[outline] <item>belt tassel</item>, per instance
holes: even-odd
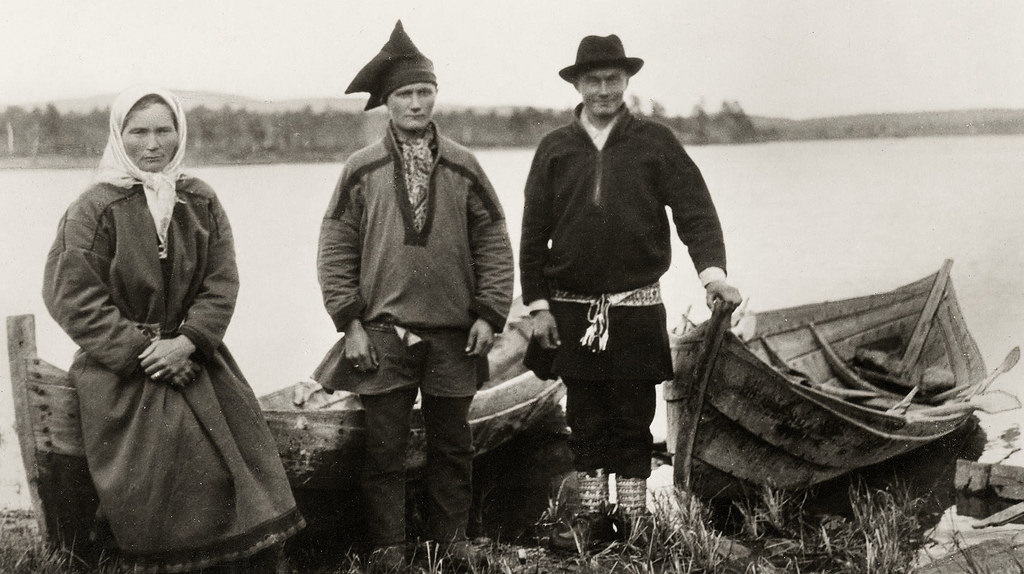
[[[587,318],[590,324],[580,340],[581,345],[588,348],[593,352],[600,352],[606,349],[609,336],[609,319],[608,315],[611,302],[609,298],[606,294],[602,294],[597,300],[591,302],[588,309]]]

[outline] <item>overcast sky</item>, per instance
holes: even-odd
[[[1024,109],[1024,0],[875,0],[843,1],[801,0],[618,1],[550,0],[503,2],[476,0],[363,1],[165,0],[161,2],[122,1],[5,0],[0,17],[0,106],[117,92],[135,82],[155,83],[175,89],[223,92],[270,100],[341,95],[355,72],[381,48],[399,17],[419,48],[436,63],[442,100],[454,104],[568,107],[578,101],[576,92],[556,75],[559,69],[572,63],[579,40],[586,34],[619,34],[628,55],[644,58],[647,65],[630,83],[631,94],[661,102],[672,113],[688,114],[701,101],[714,112],[725,99],[738,101],[749,114],[800,118],[859,113],[1000,107]]]

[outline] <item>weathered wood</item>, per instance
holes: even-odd
[[[1021,502],[976,522],[971,527],[978,529],[994,526],[998,526],[1006,524],[1024,516],[1024,502]]]
[[[900,353],[918,320],[937,275],[932,276],[883,294],[752,314],[753,334],[746,343],[727,335],[710,381],[694,450],[693,491],[704,497],[726,497],[755,491],[768,483],[785,489],[802,488],[861,467],[875,464],[932,442],[958,429],[970,418],[967,411],[940,417],[914,416],[925,407],[913,402],[906,415],[883,412],[904,397],[906,392],[882,394],[870,389],[871,398],[834,397],[827,388],[838,384],[821,346],[806,325],[814,321],[820,338],[845,363],[860,347]],[[958,308],[952,284],[948,282],[939,309],[950,322],[931,331],[924,341],[915,370],[934,366],[965,374],[956,384],[965,386],[984,379],[986,372]],[[707,324],[691,332],[676,336],[672,342],[675,378],[665,386],[670,437],[694,422],[686,401],[697,381],[692,374]],[[806,373],[813,384],[795,384],[790,368]],[[682,445],[675,445],[678,458]]]
[[[36,457],[35,440],[35,430],[32,422],[28,383],[28,361],[36,357],[35,323],[32,314],[7,317],[8,354],[15,410],[15,422],[31,500],[36,516],[40,534],[44,540],[49,540],[50,536],[45,518],[47,509],[43,506],[39,493],[40,472]]]
[[[39,452],[47,452],[72,456],[85,456],[82,438],[77,391],[73,387],[49,384],[29,383],[29,410],[32,423],[35,448]]]
[[[913,332],[908,342],[901,362],[904,372],[917,363],[925,341],[930,331],[932,322],[943,296],[953,263],[953,259],[946,259],[939,271],[927,300]]]
[[[812,322],[819,324],[838,318],[859,316],[870,310],[900,305],[904,301],[916,302],[919,311],[923,305],[924,299],[934,281],[934,274],[892,291],[848,299],[809,304],[791,308],[758,312],[755,336],[769,337],[792,331],[802,330],[807,323]]]
[[[915,574],[962,574],[970,572],[1001,573],[1009,573],[1020,572],[1020,565],[1024,563],[1024,544],[1007,539],[993,539],[959,550],[941,559],[934,561],[915,570]]]
[[[679,478],[680,485],[685,491],[690,491],[693,452],[708,384],[711,378],[729,322],[729,318],[736,306],[721,300],[716,301],[702,348],[692,375],[699,380],[693,394],[687,402],[691,407],[690,417],[691,425],[685,428],[681,428],[677,440],[682,447],[682,468],[673,469]]]
[[[1012,501],[1024,501],[1024,468],[1010,465],[982,463],[964,460],[958,460],[954,483],[955,488],[967,495],[980,497],[991,496]]]

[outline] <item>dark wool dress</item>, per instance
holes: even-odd
[[[232,235],[225,215],[213,191],[200,180],[189,178],[177,182],[178,199],[168,234],[168,259],[159,260],[156,229],[141,184],[127,190],[103,183],[93,186],[68,207],[47,260],[43,295],[50,313],[80,347],[69,373],[79,395],[86,458],[100,501],[100,513],[110,527],[120,551],[143,571],[178,572],[245,558],[287,538],[303,526],[273,440],[251,388],[221,341],[233,312],[238,286]],[[198,348],[193,358],[202,368],[197,380],[181,390],[146,378],[137,357],[151,342],[140,325],[157,326],[166,338],[184,333]]]

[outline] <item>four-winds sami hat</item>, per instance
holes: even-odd
[[[593,69],[605,67],[620,67],[631,77],[640,70],[644,63],[643,59],[632,57],[626,57],[622,43],[616,34],[603,37],[592,35],[584,37],[579,44],[575,64],[559,70],[559,75],[568,82],[574,83],[580,74]]]
[[[384,104],[388,96],[396,89],[408,84],[422,82],[437,83],[432,61],[421,53],[404,30],[401,21],[398,21],[389,39],[376,56],[359,71],[346,89],[344,93],[368,92],[370,97],[364,109],[369,110]]]

